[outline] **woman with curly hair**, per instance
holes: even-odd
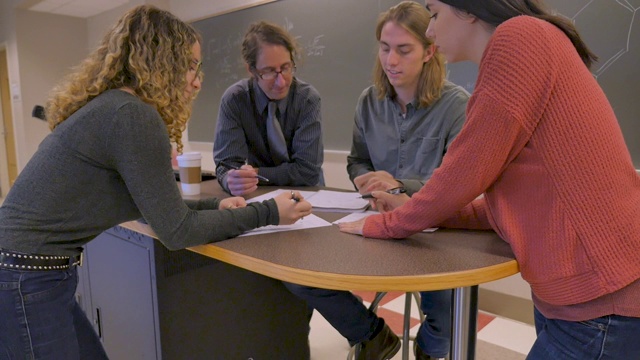
[[[221,240],[236,236],[249,229],[272,224],[290,224],[310,213],[311,206],[307,201],[293,202],[286,194],[260,203],[247,204],[239,197],[184,202],[176,185],[171,164],[171,141],[182,151],[181,135],[190,116],[191,104],[201,85],[201,61],[200,38],[194,29],[169,13],[151,6],[139,6],[126,13],[106,35],[97,49],[54,90],[46,106],[46,114],[52,130],[19,176],[0,210],[0,358],[21,359],[107,359],[103,347],[88,320],[74,299],[77,281],[76,263],[84,245],[105,230],[124,222],[144,217],[166,247],[172,250]]]

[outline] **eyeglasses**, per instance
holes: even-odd
[[[279,74],[283,76],[287,76],[291,75],[295,73],[296,67],[293,63],[283,65],[280,69],[280,71],[270,70],[259,72],[256,68],[256,73],[261,79],[266,80],[272,80],[276,79]]]
[[[195,66],[190,67],[190,71],[194,71],[195,73],[194,79],[197,78],[200,80],[202,80],[202,75],[203,77],[202,70],[202,61],[198,61],[194,59],[193,58],[192,63]]]

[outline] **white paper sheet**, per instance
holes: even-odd
[[[270,225],[250,230],[238,236],[246,236],[270,233],[312,228],[331,226],[332,224],[325,220],[315,215],[311,214],[299,220],[295,223],[290,225]]]
[[[338,224],[344,222],[350,222],[357,221],[368,216],[376,214],[380,214],[379,212],[375,211],[366,211],[364,212],[356,213],[352,213],[348,215],[333,222],[333,224]],[[421,232],[428,233],[433,232],[437,230],[439,228],[428,228],[424,230]]]
[[[291,191],[292,190],[284,189],[279,189],[272,191],[262,195],[249,199],[247,199],[247,203],[254,202],[259,202],[270,199],[282,193],[290,193]],[[316,192],[314,191],[298,191],[306,201],[310,197],[316,194]]]
[[[368,200],[362,199],[360,194],[356,192],[346,192],[323,190],[318,191],[299,191],[303,198],[311,203],[313,210],[320,211],[343,212],[361,212],[365,211],[369,204]],[[252,202],[263,201],[274,197],[282,193],[290,193],[292,190],[282,189],[278,189],[254,198],[248,199],[247,202]]]
[[[360,212],[365,211],[369,204],[369,201],[361,198],[361,194],[354,192],[346,192],[325,190],[321,190],[307,199],[311,204],[315,210],[324,211],[337,211]]]

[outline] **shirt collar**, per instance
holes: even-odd
[[[395,97],[390,96],[392,95],[387,94],[386,97],[387,101],[393,104],[398,108],[401,106],[396,102]],[[414,98],[411,102],[407,104],[407,110],[408,112],[409,105],[415,109],[419,108],[418,107],[418,99],[416,98]]]
[[[260,87],[257,80],[254,78],[252,78],[253,86],[256,104],[256,107],[261,114],[263,114],[269,103],[271,101]],[[278,105],[278,109],[280,114],[284,114],[287,108],[288,101],[293,91],[295,91],[296,80],[294,78],[290,87],[289,92],[285,98],[276,101]]]

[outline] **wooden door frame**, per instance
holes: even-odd
[[[12,105],[10,99],[8,104],[4,102],[0,99],[0,197],[5,197],[10,188],[10,181],[6,146],[5,137],[5,133],[3,111],[2,112],[4,106],[8,106],[9,110],[8,112],[11,117],[12,109]],[[0,67],[0,71],[6,71],[8,77],[8,55],[7,48],[4,43],[0,43],[0,56],[4,57],[7,67]],[[10,88],[6,90],[10,92]],[[9,99],[11,98],[9,93]],[[9,121],[13,121],[11,118]]]

